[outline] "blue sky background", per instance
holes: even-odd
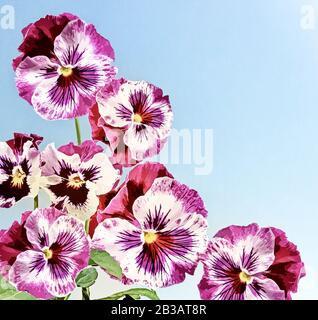
[[[204,199],[209,212],[210,236],[220,228],[233,224],[244,225],[255,221],[264,226],[274,226],[284,229],[291,240],[298,245],[309,274],[300,282],[299,293],[293,296],[298,299],[318,299],[318,195],[318,125],[318,29],[304,31],[300,26],[301,6],[311,4],[315,11],[316,23],[318,23],[318,2],[307,0],[268,0],[264,1],[246,0],[173,0],[154,1],[140,0],[41,1],[37,0],[0,1],[0,7],[5,4],[13,5],[16,12],[16,30],[0,30],[0,140],[8,140],[14,131],[36,133],[45,137],[46,144],[53,141],[59,146],[75,139],[73,123],[68,121],[48,122],[40,118],[27,103],[18,96],[14,83],[14,74],[11,68],[11,62],[22,39],[20,30],[29,23],[47,14],[58,14],[66,11],[71,12],[96,25],[98,31],[111,41],[116,53],[116,64],[120,71],[120,75],[132,80],[144,79],[161,87],[170,96],[175,116],[174,127],[178,129],[212,128],[214,132],[214,168],[212,174],[207,176],[195,176],[190,165],[169,165],[176,178],[198,190]],[[161,298],[198,299],[199,295],[196,286],[201,276],[201,269],[192,277],[188,277],[184,283],[167,289],[158,290]],[[18,219],[22,211],[31,207],[31,201],[24,201],[10,210],[0,209],[0,228],[8,227],[14,219]],[[118,285],[103,278],[96,285],[97,296],[101,296],[105,291],[112,292]],[[87,120],[81,119],[84,137],[89,138],[90,132]]]

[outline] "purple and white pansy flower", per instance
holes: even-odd
[[[219,231],[209,244],[206,252],[201,256],[204,267],[204,274],[199,286],[201,298],[207,300],[279,300],[290,299],[290,292],[296,292],[298,281],[304,274],[304,266],[295,245],[289,242],[282,231],[274,228],[261,228],[256,224],[252,224],[247,226],[231,226]]]
[[[35,197],[38,193],[39,189],[41,172],[40,165],[40,151],[38,150],[38,146],[41,142],[43,138],[32,134],[31,135],[27,135],[19,133],[15,133],[14,138],[6,142],[0,142],[0,208],[9,208],[17,202],[25,197]]]
[[[118,153],[125,152],[124,148],[128,148],[132,159],[140,161],[147,157],[152,156],[159,153],[167,139],[171,131],[173,116],[168,96],[163,96],[162,90],[155,86],[144,81],[130,81],[123,79],[112,81],[111,86],[106,86],[98,92],[96,99],[98,106],[101,119],[106,124],[105,131],[113,131],[117,129],[118,133],[117,140],[123,139],[123,150],[113,150]],[[120,143],[116,141],[117,147],[119,149]]]
[[[197,192],[171,178],[165,177],[156,179],[151,187],[144,195],[137,198],[133,205],[133,213],[135,221],[118,218],[108,218],[98,225],[93,236],[92,247],[99,250],[105,250],[119,262],[122,268],[124,276],[123,281],[127,284],[136,283],[153,287],[165,287],[182,282],[185,278],[186,273],[193,274],[198,263],[199,255],[205,251],[207,244],[207,222],[205,218],[206,213],[203,202]]]
[[[87,24],[79,19],[69,21],[62,31],[55,39],[53,52],[50,56],[42,55],[30,57],[28,56],[19,64],[16,70],[16,83],[20,96],[28,101],[34,108],[37,113],[45,119],[50,120],[68,119],[77,117],[86,114],[89,108],[95,100],[95,96],[98,89],[109,83],[115,75],[117,71],[111,64],[114,57],[114,52],[109,42],[98,33],[92,24]]]
[[[42,157],[43,161],[42,174],[42,186],[49,194],[53,204],[61,208],[66,209],[68,213],[84,221],[91,217],[95,213],[99,203],[98,196],[109,192],[120,177],[119,171],[114,168],[105,153],[103,153],[103,148],[88,140],[77,146],[72,143],[56,149],[54,144],[50,144],[43,152]]]
[[[14,257],[14,262],[11,266],[7,275],[8,280],[14,284],[19,291],[26,291],[38,298],[47,299],[54,297],[64,297],[73,291],[76,287],[75,280],[78,273],[88,265],[90,245],[82,223],[73,217],[69,216],[65,213],[54,208],[49,208],[45,209],[38,209],[29,214],[21,227],[22,233],[16,235],[15,241],[17,249],[21,235],[25,235],[24,243],[25,247],[18,255]],[[0,238],[0,258],[7,256],[6,252],[13,252],[13,248],[9,246],[5,241],[6,237],[6,233],[10,233],[10,229]]]

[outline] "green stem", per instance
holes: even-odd
[[[80,145],[82,141],[81,136],[80,124],[78,118],[75,118],[75,124],[76,134],[77,140],[77,144]]]
[[[37,195],[34,199],[34,210],[38,208],[39,206],[39,196]]]
[[[90,292],[89,288],[82,288],[82,300],[90,300]]]
[[[127,295],[129,295],[136,299],[140,298],[140,296],[144,296],[152,300],[160,300],[158,296],[154,290],[145,289],[141,288],[142,289],[132,289],[116,293],[110,296],[104,298],[98,299],[96,300],[119,300],[119,299],[124,297]]]
[[[90,218],[86,220],[85,223],[85,230],[87,234],[89,234],[90,220]]]
[[[82,300],[90,300],[90,292],[89,288],[82,288]],[[90,218],[85,221],[85,228],[86,234],[89,234]]]

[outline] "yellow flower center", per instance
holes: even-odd
[[[60,68],[60,72],[62,76],[67,77],[71,76],[73,72],[73,68],[71,67],[67,67],[61,66]]]
[[[82,178],[77,174],[74,174],[69,177],[69,182],[68,180],[67,186],[72,188],[74,189],[78,189],[80,188],[86,183],[84,179]]]
[[[145,243],[150,244],[154,243],[157,240],[158,236],[155,232],[144,232],[144,239]]]
[[[26,175],[22,168],[19,166],[13,169],[11,177],[12,177],[11,185],[14,187],[16,187],[21,188],[23,184],[26,177]]]
[[[133,121],[136,123],[141,123],[142,121],[143,120],[141,115],[136,113],[136,114],[133,115]]]
[[[43,253],[48,261],[50,259],[53,257],[53,251],[51,249],[47,248],[43,250]]]
[[[250,275],[243,271],[239,273],[239,278],[242,283],[250,283],[252,278]]]

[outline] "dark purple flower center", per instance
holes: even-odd
[[[19,162],[21,163],[13,162],[5,156],[0,156],[0,172],[2,172],[8,176],[7,180],[3,181],[0,185],[0,194],[4,199],[8,199],[13,198],[18,201],[29,194],[30,188],[27,182],[27,177],[30,173],[31,167],[27,158]]]
[[[131,121],[139,125],[143,128],[144,127],[140,125],[148,125],[155,128],[159,128],[163,124],[164,120],[164,115],[162,110],[159,106],[155,108],[151,108],[151,104],[149,95],[144,92],[140,90],[138,91],[131,92],[129,99],[129,102],[133,109],[133,114],[124,106],[120,104],[119,112],[120,116],[124,119]]]

